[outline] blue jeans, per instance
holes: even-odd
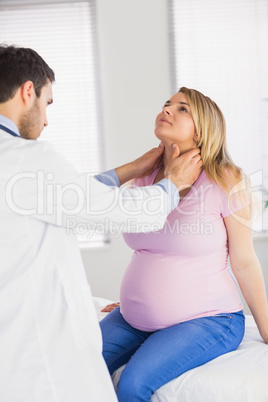
[[[135,329],[126,322],[120,312],[119,306],[104,318],[100,323],[103,339],[103,355],[109,370],[111,374],[122,365],[127,364],[123,371],[118,385],[117,394],[119,402],[150,401],[153,394],[162,386],[185,372],[201,365],[223,354],[235,350],[243,339],[245,327],[244,323],[245,319],[243,312],[218,314],[213,316],[194,319],[163,329],[152,332],[146,332]]]

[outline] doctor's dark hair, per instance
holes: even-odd
[[[13,98],[19,87],[28,81],[32,81],[34,85],[36,96],[40,98],[42,87],[45,86],[48,80],[52,82],[55,81],[55,75],[53,71],[36,51],[29,48],[25,48],[13,46],[0,45],[0,103],[6,102],[8,100]]]

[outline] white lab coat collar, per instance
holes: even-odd
[[[8,118],[3,115],[0,114],[0,124],[8,128],[18,135],[20,136],[20,134],[18,128],[14,122]]]

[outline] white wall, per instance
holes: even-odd
[[[97,0],[97,6],[100,58],[100,77],[102,89],[103,117],[104,130],[105,134],[107,168],[112,168],[134,159],[159,143],[154,136],[154,119],[164,103],[172,94],[169,54],[169,44],[167,0]],[[104,250],[87,250],[82,252],[86,273],[94,295],[115,299],[119,298],[119,288],[122,275],[132,254],[121,238],[113,239],[110,247]]]
[[[100,77],[102,88],[103,120],[105,137],[107,168],[112,168],[134,159],[144,152],[157,144],[153,131],[155,117],[164,102],[169,98],[172,93],[171,70],[169,52],[169,34],[167,0],[97,0],[100,59]],[[132,252],[121,238],[112,238],[111,245],[105,249],[95,250],[83,250],[82,255],[87,276],[94,295],[109,298],[115,300],[119,299],[119,288],[123,273],[131,257]],[[268,255],[267,238],[261,238],[255,239],[256,251],[261,261],[268,289]]]

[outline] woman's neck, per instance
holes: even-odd
[[[164,178],[164,173],[165,169],[173,154],[172,145],[166,145],[165,143],[165,149],[163,159],[163,165],[159,170],[155,178],[154,183],[154,184]],[[180,198],[181,200],[187,195],[191,188],[192,187],[189,187],[180,192]],[[180,155],[181,155],[189,151],[190,149],[186,150],[181,150]]]
[[[165,169],[168,163],[172,157],[173,153],[172,144],[170,145],[163,144],[165,145],[165,148],[163,158],[164,165],[163,168]],[[188,149],[180,149],[180,155],[182,155],[190,150],[190,148]]]

